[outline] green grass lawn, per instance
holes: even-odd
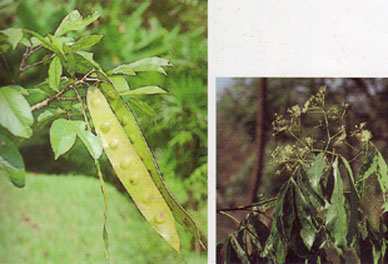
[[[29,174],[26,181],[26,188],[18,189],[11,184],[6,177],[0,174],[0,263],[5,264],[34,263],[105,263],[104,246],[102,237],[103,217],[103,200],[98,180],[94,178],[82,176],[71,176],[37,175]],[[110,264],[136,263],[182,263],[175,252],[152,228],[139,213],[131,200],[107,183],[108,205],[108,228],[110,244]],[[181,239],[182,247],[182,253],[187,263],[207,263],[207,258],[205,254],[200,255],[191,250],[191,236],[185,232],[181,226],[177,224]],[[206,215],[199,213],[195,217],[200,219],[199,224],[206,224]]]

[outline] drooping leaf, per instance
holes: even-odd
[[[76,121],[78,122],[73,124],[76,126],[78,136],[86,147],[88,151],[95,160],[99,159],[102,153],[103,148],[102,147],[102,143],[100,138],[91,132],[87,130],[86,129],[86,123],[81,121]]]
[[[24,32],[32,35],[41,41],[42,46],[47,49],[51,50],[53,52],[63,60],[65,61],[65,58],[62,51],[57,48],[51,41],[47,39],[47,37],[45,38],[38,33],[27,29],[23,29]]]
[[[300,189],[298,185],[294,182],[295,194],[295,199],[298,217],[301,225],[300,235],[302,239],[308,250],[311,250],[313,244],[315,240],[316,235],[314,226],[312,222],[312,218],[311,205],[308,201],[308,197],[306,197]]]
[[[15,49],[19,42],[22,40],[23,36],[23,31],[19,28],[7,28],[9,29],[1,30],[0,32],[1,32],[7,36],[8,38],[9,43],[11,44],[13,49]]]
[[[139,60],[128,65],[132,68],[133,71],[137,72],[156,71],[165,75],[167,75],[167,73],[164,68],[165,67],[169,67],[174,66],[166,59],[165,59],[157,57],[150,57],[152,58],[147,58]]]
[[[357,191],[353,174],[351,166],[345,158],[341,156],[342,162],[344,163],[346,170],[347,168],[349,179],[350,177],[350,197],[349,202],[350,210],[349,225],[347,237],[348,245],[351,244],[352,241],[357,231],[357,226],[359,222],[359,211],[358,211],[360,203],[360,197]]]
[[[117,90],[117,91],[121,93],[122,92],[128,91],[130,89],[128,83],[124,77],[119,75],[113,75],[115,76],[111,76],[110,78]]]
[[[232,235],[230,239],[231,246],[232,246],[240,262],[238,263],[245,264],[250,264],[250,262],[247,253],[241,246],[238,242],[235,236]]]
[[[52,119],[64,113],[65,113],[65,111],[61,109],[56,109],[52,108],[44,111],[37,117],[37,121],[40,122],[44,122]]]
[[[365,181],[369,176],[375,172],[376,172],[378,162],[378,158],[375,151],[371,151],[363,162],[359,168],[358,181]]]
[[[284,244],[282,239],[282,235],[283,229],[281,219],[283,216],[283,208],[286,194],[289,192],[289,181],[284,183],[281,188],[279,192],[277,200],[274,208],[272,228],[271,229],[271,233],[266,244],[264,251],[264,256],[273,256],[277,263],[281,264],[285,262],[285,249]]]
[[[75,44],[70,47],[70,50],[73,52],[85,49],[93,46],[100,42],[103,37],[103,35],[89,35],[78,40]]]
[[[73,53],[67,55],[69,66],[70,64],[70,70],[72,70],[76,73],[80,73],[83,74],[89,71],[94,68],[97,69],[101,69],[100,65],[96,62],[94,61],[93,57],[93,53],[88,52],[80,50],[74,53]]]
[[[17,136],[27,138],[31,137],[32,133],[32,129],[30,127],[33,123],[33,117],[31,112],[30,107],[27,101],[20,92],[19,92],[11,86],[0,87],[0,124],[9,130],[13,134]]]
[[[224,257],[224,264],[236,263],[240,263],[240,261],[236,252],[231,242],[232,238],[233,235],[229,235],[228,238],[225,243],[224,250],[225,250]]]
[[[0,171],[3,171],[9,178],[12,183],[16,186],[21,188],[25,186],[25,169],[23,159],[19,151],[14,143],[4,135],[0,134]]]
[[[168,94],[166,91],[157,86],[146,86],[131,90],[129,90],[125,91],[120,93],[120,95],[125,96],[129,96],[148,95],[164,94]]]
[[[331,234],[334,240],[334,244],[338,247],[346,247],[346,237],[348,232],[347,219],[347,215],[345,207],[345,198],[343,192],[343,184],[342,180],[338,166],[338,156],[333,163],[333,169],[334,187],[332,195],[330,201],[331,204],[327,204],[326,209],[327,207],[325,222],[328,230]]]
[[[384,203],[383,206],[384,213],[388,211],[388,170],[387,165],[381,153],[379,152],[377,152],[378,162],[378,181],[383,194]]]
[[[63,51],[64,44],[60,38],[53,36],[50,34],[48,34],[48,37],[50,41],[55,48],[60,51],[61,54],[64,54],[64,49]]]
[[[99,89],[93,87],[88,89],[87,98],[88,108],[97,132],[103,143],[104,150],[116,174],[144,217],[159,234],[180,254],[180,242],[172,212],[152,179],[149,171],[133,147],[134,141],[133,137],[127,135],[106,99]]]
[[[143,101],[138,99],[139,98],[130,98],[129,101],[127,96],[125,99],[132,111],[136,112],[136,109],[145,115],[147,115],[152,118],[153,118],[156,116],[156,112],[154,110],[150,105]]]
[[[109,71],[108,72],[109,75],[119,74],[130,75],[136,75],[135,71],[132,68],[129,64],[122,64],[124,65],[120,65],[113,69]]]
[[[62,74],[62,66],[59,57],[55,57],[50,64],[49,69],[48,75],[49,79],[49,85],[53,90],[58,91],[59,89],[60,78]]]
[[[146,141],[134,115],[129,107],[127,106],[114,88],[102,82],[101,87],[103,92],[106,96],[116,115],[119,119],[128,137],[132,139],[134,148],[137,153],[142,159],[146,168],[150,171],[153,181],[156,185],[172,211],[176,220],[182,225],[187,227],[197,240],[198,238],[203,248],[205,246],[201,238],[199,229],[196,223],[189,213],[181,206],[168,189],[160,172],[155,159]],[[131,100],[132,102],[136,100]]]
[[[98,19],[100,15],[97,11],[95,12],[91,15],[83,19],[78,10],[74,10],[68,14],[61,22],[57,29],[56,30],[54,35],[57,36],[61,36],[65,34],[70,31],[76,31],[80,30],[84,28]]]
[[[319,153],[315,158],[311,167],[307,170],[307,174],[309,178],[310,183],[313,190],[320,194],[322,194],[319,184],[320,180],[322,176],[325,165],[324,157],[324,153]]]
[[[252,244],[256,246],[256,247],[260,252],[264,249],[265,243],[267,240],[270,234],[270,232],[267,227],[252,214],[250,214],[248,220],[247,219],[246,229],[248,230],[248,234],[251,240]]]
[[[52,124],[49,131],[50,135],[50,142],[55,155],[55,159],[57,159],[63,154],[67,152],[75,143],[77,130],[73,123],[74,122],[70,120],[60,119],[56,119]]]

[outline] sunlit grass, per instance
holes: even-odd
[[[97,179],[81,176],[59,176],[37,175],[29,174],[27,180],[25,188],[19,189],[13,186],[4,176],[0,174],[0,263],[105,263],[104,256],[104,247],[102,238],[103,216],[103,200]],[[108,200],[108,230],[110,237],[110,263],[182,263],[174,251],[151,227],[138,212],[132,202],[124,195],[108,184],[107,188]],[[190,237],[178,226],[182,242],[182,253],[188,263],[207,263],[205,254],[200,257],[190,249]]]

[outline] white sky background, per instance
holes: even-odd
[[[208,225],[209,235],[208,247],[209,251],[209,263],[216,263],[216,242],[215,238],[216,226],[215,220],[216,214],[215,192],[216,184],[216,77],[388,77],[388,1],[332,0],[291,0],[287,1],[273,0],[209,0],[209,50],[208,55],[209,63],[208,88],[209,112],[209,219]],[[226,86],[228,79],[218,80],[219,85]]]

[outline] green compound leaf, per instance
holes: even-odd
[[[338,166],[338,157],[334,160],[333,166],[334,188],[330,202],[331,204],[328,203],[326,206],[327,209],[326,214],[326,220],[325,220],[328,230],[331,234],[334,240],[334,244],[338,247],[346,247],[346,238],[348,231],[347,221],[346,219],[345,198],[343,192],[343,184],[342,180]]]
[[[61,36],[65,34],[70,31],[75,31],[80,30],[84,28],[98,19],[100,15],[98,12],[94,12],[93,14],[83,19],[78,10],[74,10],[66,16],[65,17],[61,22],[60,24],[56,30],[54,35],[57,36]]]
[[[59,89],[60,77],[62,74],[62,66],[59,57],[55,57],[50,64],[49,69],[48,75],[49,79],[49,85],[53,90],[58,91]]]
[[[99,89],[93,87],[88,90],[87,97],[88,108],[97,132],[103,143],[104,150],[115,172],[136,205],[146,219],[157,232],[180,254],[180,243],[178,234],[175,225],[173,214],[152,179],[149,171],[134,148],[132,137],[128,137],[116,116],[111,109],[106,99]]]
[[[133,146],[138,155],[142,158],[144,164],[148,171],[150,171],[153,181],[156,185],[173,213],[176,220],[182,225],[187,227],[187,228],[200,243],[203,248],[207,248],[202,240],[199,229],[195,221],[190,215],[179,203],[174,197],[167,187],[161,174],[155,159],[148,145],[133,113],[116,91],[110,86],[102,82],[101,86],[103,93],[107,96],[110,105],[123,126],[126,133],[133,143]]]
[[[166,94],[168,94],[169,93],[157,86],[145,86],[136,89],[130,90],[125,91],[120,93],[121,96],[130,96],[147,95]]]
[[[93,46],[100,42],[103,37],[103,35],[91,35],[82,38],[78,40],[75,44],[70,47],[70,50],[73,52],[88,48]]]
[[[77,130],[73,123],[74,122],[70,120],[60,119],[56,119],[52,124],[49,131],[50,135],[50,142],[55,155],[55,159],[57,159],[63,154],[67,152],[73,145],[75,143]]]
[[[14,87],[16,86],[6,86],[0,88],[0,125],[6,128],[13,134],[20,137],[27,138],[32,137],[32,130],[30,127],[34,121],[29,105],[27,101],[20,92],[18,92]]]
[[[0,32],[6,35],[8,38],[9,43],[11,44],[13,49],[15,49],[18,44],[22,39],[23,37],[23,33],[22,29],[18,28],[7,28],[9,29],[1,30]]]
[[[7,175],[12,183],[17,187],[21,188],[25,186],[25,169],[23,159],[20,153],[15,144],[4,135],[0,134],[0,171],[3,171]]]

